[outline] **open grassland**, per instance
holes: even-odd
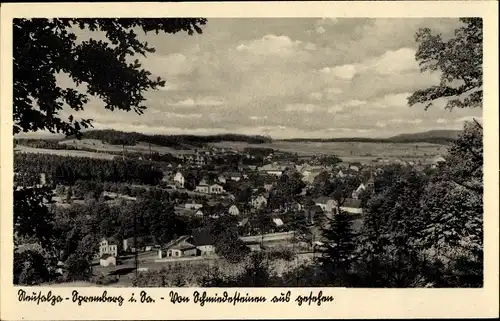
[[[261,144],[250,144],[243,142],[223,142],[210,144],[213,146],[241,150],[247,147],[253,147],[270,148],[286,152],[296,153],[300,156],[311,156],[323,154],[330,154],[335,155],[349,162],[370,162],[374,159],[379,158],[394,159],[398,158],[405,159],[423,159],[432,157],[446,152],[447,147],[443,145],[424,143],[382,143],[360,142],[298,142],[276,141],[276,142]]]
[[[91,149],[93,150],[107,152],[122,152],[124,148],[126,152],[130,152],[149,153],[149,149],[151,146],[151,151],[161,153],[159,154],[169,153],[174,155],[179,154],[194,153],[194,150],[179,150],[167,147],[141,142],[133,146],[112,145],[104,142],[100,140],[92,139],[83,139],[79,140],[75,139],[68,140],[63,140],[58,143],[79,148]]]
[[[111,160],[116,156],[114,155],[103,152],[95,152],[76,150],[66,150],[48,149],[36,148],[18,145],[15,150],[21,153],[29,153],[50,154],[62,156],[77,157],[87,157],[101,159],[106,159]]]

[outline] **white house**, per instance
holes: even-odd
[[[213,184],[209,186],[209,193],[212,194],[222,194],[224,191],[223,187],[221,185],[217,184]]]
[[[210,190],[210,189],[209,185],[203,184],[203,183],[195,187],[195,191],[200,193],[204,193],[208,194]]]
[[[219,183],[225,184],[227,181],[225,176],[223,175],[219,175],[217,180],[218,180]]]
[[[173,179],[175,183],[177,183],[180,187],[184,188],[185,184],[185,179],[184,175],[180,172],[177,172],[174,177]]]
[[[352,193],[352,198],[354,199],[358,199],[361,192],[365,190],[366,188],[366,187],[362,182],[359,187],[354,191]]]
[[[116,257],[110,254],[103,254],[100,258],[100,265],[104,267],[107,267],[111,265],[116,265]]]
[[[267,204],[267,198],[262,195],[260,195],[252,199],[251,203],[254,208],[262,208],[266,206]]]
[[[202,209],[201,208],[199,209],[195,212],[195,216],[199,217],[203,217],[204,215],[204,213]]]
[[[431,166],[432,168],[436,168],[440,166],[440,164],[444,163],[446,162],[445,158],[442,157],[442,156],[439,156],[435,157],[432,161]]]
[[[193,203],[186,203],[185,205],[185,209],[192,210],[197,210],[203,207],[203,205],[202,204],[191,202]]]
[[[273,218],[273,220],[272,218],[273,222],[276,226],[277,227],[283,226],[284,224],[284,223],[281,218]]]
[[[229,214],[234,215],[236,216],[240,214],[240,211],[236,205],[233,205],[229,207],[228,212]]]
[[[107,239],[103,238],[100,243],[99,246],[99,257],[101,257],[105,254],[108,254],[117,257],[118,255],[118,251],[117,244],[110,243]]]

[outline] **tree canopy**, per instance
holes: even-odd
[[[206,24],[206,19],[200,18],[181,19],[177,18],[145,19],[120,18],[90,19],[13,19],[13,74],[14,102],[13,106],[14,134],[42,130],[69,135],[80,135],[82,129],[90,127],[92,123],[91,119],[76,120],[71,114],[66,121],[59,115],[65,106],[75,111],[83,110],[91,96],[101,99],[106,109],[113,110],[133,111],[141,115],[146,110],[144,92],[151,89],[165,86],[165,81],[160,78],[152,79],[150,71],[142,69],[138,59],[132,61],[131,57],[155,52],[155,48],[138,39],[138,31],[172,34],[185,31],[190,35],[203,32],[200,26]],[[75,33],[77,29],[103,32],[108,41],[90,39],[80,42]],[[62,73],[69,76],[76,86],[86,85],[86,93],[82,93],[74,88],[63,88],[58,85],[57,75]]]
[[[425,103],[428,109],[436,99],[447,98],[446,109],[474,107],[482,108],[483,84],[483,27],[481,18],[461,18],[460,20],[464,25],[456,29],[454,37],[444,42],[442,34],[433,34],[429,28],[422,28],[416,33],[415,38],[418,44],[418,49],[416,53],[416,59],[422,71],[441,72],[440,84],[432,87],[416,91],[407,99],[410,106],[420,103]]]

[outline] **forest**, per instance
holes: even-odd
[[[56,184],[72,185],[79,180],[90,180],[102,182],[122,182],[155,185],[159,183],[163,177],[163,172],[149,163],[145,161],[125,159],[126,160],[110,160],[96,159],[84,157],[70,157],[46,154],[14,153],[14,163],[16,175],[15,183],[24,186],[31,186],[39,183],[41,172],[46,175],[47,183]]]

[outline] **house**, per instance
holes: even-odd
[[[214,248],[215,238],[210,233],[207,228],[200,228],[193,230],[192,235],[189,242],[196,246],[199,255],[204,256],[210,256],[215,254],[215,246]]]
[[[254,208],[262,208],[266,206],[267,206],[267,199],[264,195],[260,195],[252,199],[251,203]]]
[[[356,172],[359,172],[360,168],[358,165],[350,165],[349,168],[349,170]]]
[[[339,170],[339,171],[336,175],[337,178],[344,178],[346,175],[341,171],[343,170]]]
[[[286,169],[286,166],[275,164],[277,163],[272,163],[274,164],[268,164],[261,167],[257,170],[265,172],[271,175],[279,177],[280,175],[281,177],[283,173]]]
[[[192,235],[185,235],[178,237],[179,238],[173,240],[166,244],[158,250],[158,258],[161,259],[168,255],[166,255],[166,254],[171,247],[175,245],[183,242],[188,240],[191,236]]]
[[[325,210],[326,212],[331,213],[335,212],[337,208],[338,204],[337,200],[333,199],[329,199],[326,203]]]
[[[177,185],[182,188],[184,188],[185,184],[185,179],[184,175],[180,172],[177,172],[174,176],[173,180],[175,183]]]
[[[101,257],[105,254],[109,254],[116,257],[118,256],[118,249],[117,244],[107,240],[108,239],[103,238],[100,243],[99,246],[99,257]]]
[[[358,199],[348,198],[344,200],[344,202],[340,208],[341,210],[350,214],[362,214],[361,202],[362,201]]]
[[[288,209],[294,211],[299,211],[303,210],[303,205],[299,202],[296,199],[289,204]]]
[[[107,267],[111,265],[114,266],[116,265],[116,257],[110,254],[102,254],[100,258],[100,265],[104,267]]]
[[[227,182],[226,177],[227,176],[225,176],[221,174],[221,175],[218,176],[217,181],[222,184],[225,184]]]
[[[262,250],[260,243],[256,242],[253,242],[245,244],[250,250],[252,252],[257,252]]]
[[[274,184],[275,183],[265,183],[263,187],[264,187],[264,189],[268,192],[273,188]]]
[[[230,206],[228,210],[228,213],[232,215],[239,215],[240,213],[240,211],[237,206],[233,204],[233,205]]]
[[[358,199],[362,191],[366,190],[366,186],[362,183],[361,183],[358,188],[354,191],[353,191],[351,196],[352,196],[353,199]]]
[[[231,173],[227,173],[226,176],[227,177],[231,180],[236,181],[240,181],[241,179],[241,174],[236,172],[229,172]]]
[[[192,210],[197,210],[203,207],[203,205],[198,203],[193,202],[191,203],[186,203],[185,205],[185,209]]]
[[[374,188],[374,181],[373,177],[369,177],[371,178],[367,181],[366,186],[368,188]]]
[[[317,198],[314,201],[315,205],[319,206],[323,211],[332,212],[333,208],[336,205],[336,201],[328,197],[324,196]]]
[[[247,225],[249,222],[249,218],[245,218],[241,220],[238,224],[239,227],[243,227]]]
[[[221,185],[217,184],[213,184],[209,186],[209,193],[212,194],[222,194],[224,191],[223,187]]]
[[[198,209],[195,213],[195,216],[199,217],[203,217],[204,216],[204,212],[202,208]]]
[[[431,168],[436,168],[440,166],[442,164],[446,162],[445,158],[444,158],[441,156],[436,156],[436,157],[432,159],[431,164]]]
[[[195,191],[200,193],[204,193],[208,194],[210,190],[210,186],[204,183],[202,183],[200,184],[195,187]]]
[[[166,256],[167,257],[171,258],[176,257],[184,257],[197,256],[197,247],[186,240],[184,240],[180,242],[171,246],[167,249]]]
[[[306,166],[301,169],[300,174],[301,172],[303,182],[308,183],[313,183],[315,178],[322,172],[324,171],[324,168],[320,166]]]
[[[273,218],[272,220],[276,227],[280,227],[284,225],[284,224],[281,218]]]

